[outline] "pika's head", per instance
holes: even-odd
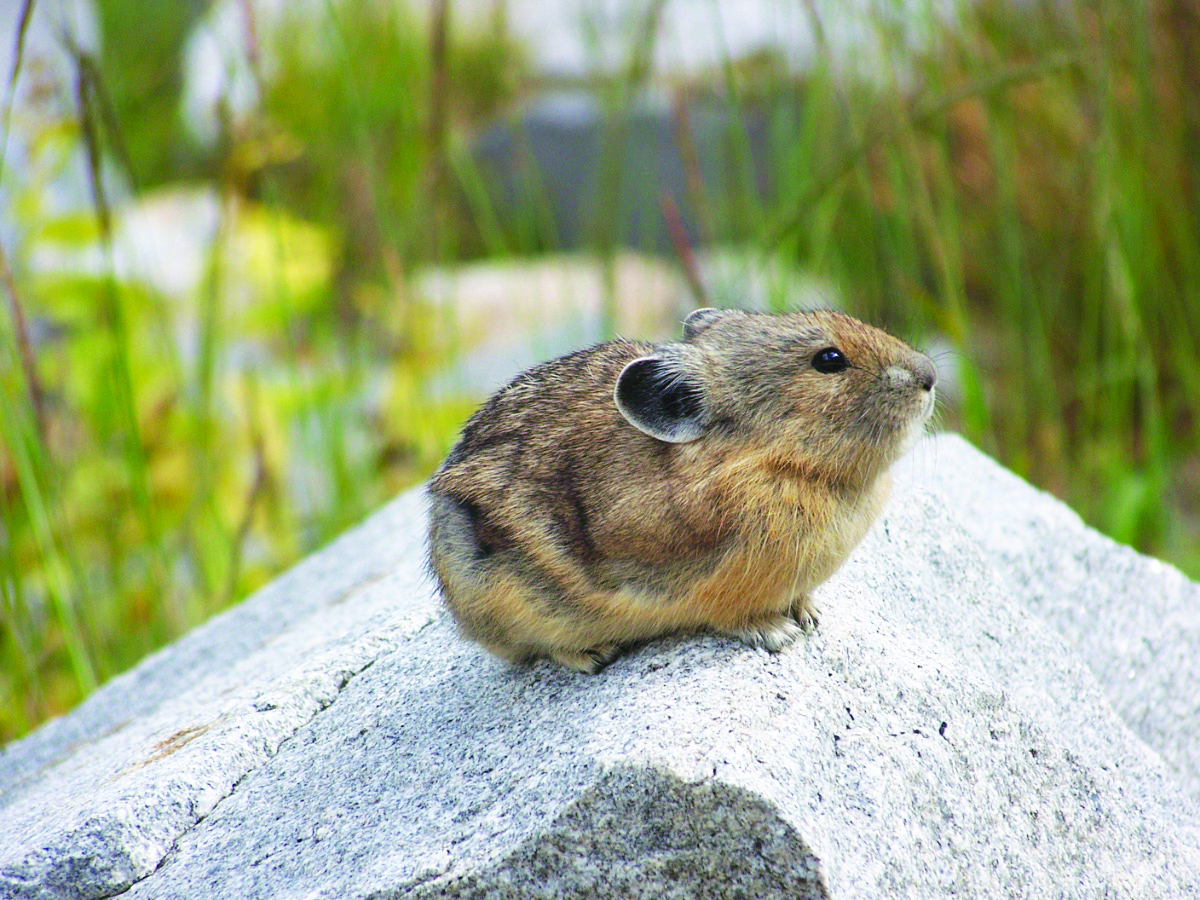
[[[868,478],[890,465],[919,434],[933,408],[937,372],[931,360],[899,339],[841,313],[818,311],[771,315],[732,310],[701,309],[685,319],[682,341],[656,346],[654,354],[631,361],[617,379],[614,396],[618,410],[632,426],[659,440],[680,444],[708,440],[733,441],[774,452],[781,462],[827,471],[840,477],[857,473]]]

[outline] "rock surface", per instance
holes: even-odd
[[[1143,556],[1083,526],[1075,512],[1035,489],[959,439],[945,437],[924,443],[901,464],[897,481],[935,486],[950,500],[956,520],[984,551],[995,578],[1005,581],[1013,598],[1023,601],[1027,610],[1060,632],[1100,681],[1108,700],[1127,725],[1168,762],[1192,801],[1200,802],[1200,621],[1200,587],[1164,562]]]
[[[592,679],[542,665],[513,670],[457,637],[423,572],[423,498],[410,492],[259,593],[109,684],[75,711],[0,753],[0,897],[346,897],[1119,897],[1200,897],[1200,675],[1200,585],[1085,528],[1072,513],[952,436],[921,443],[899,469],[894,500],[858,552],[816,595],[824,614],[819,632],[775,657],[713,636],[676,637],[637,649]]]

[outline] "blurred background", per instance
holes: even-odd
[[[1072,506],[1103,532],[1200,576],[1200,12],[1196,0],[601,0],[172,0],[4,0],[0,23],[0,741],[74,705],[98,684],[249,592],[433,470],[476,403],[525,365],[614,334],[653,339],[677,333],[679,319],[695,306],[837,307],[892,329],[935,356],[943,375],[941,422]]]

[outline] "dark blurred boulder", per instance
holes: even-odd
[[[590,93],[551,93],[531,102],[513,121],[496,123],[476,140],[474,157],[498,225],[513,234],[516,247],[533,240],[538,249],[621,246],[672,255],[677,251],[669,222],[673,215],[689,247],[745,235],[737,217],[740,209],[729,198],[740,197],[741,206],[769,197],[774,187],[770,175],[771,138],[780,139],[784,125],[795,117],[782,110],[739,109],[723,100],[705,99],[673,104],[647,97],[627,112],[608,113]]]

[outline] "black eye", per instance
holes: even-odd
[[[837,349],[830,347],[817,352],[811,361],[814,369],[823,374],[832,374],[840,372],[848,368],[849,363],[845,356]]]

